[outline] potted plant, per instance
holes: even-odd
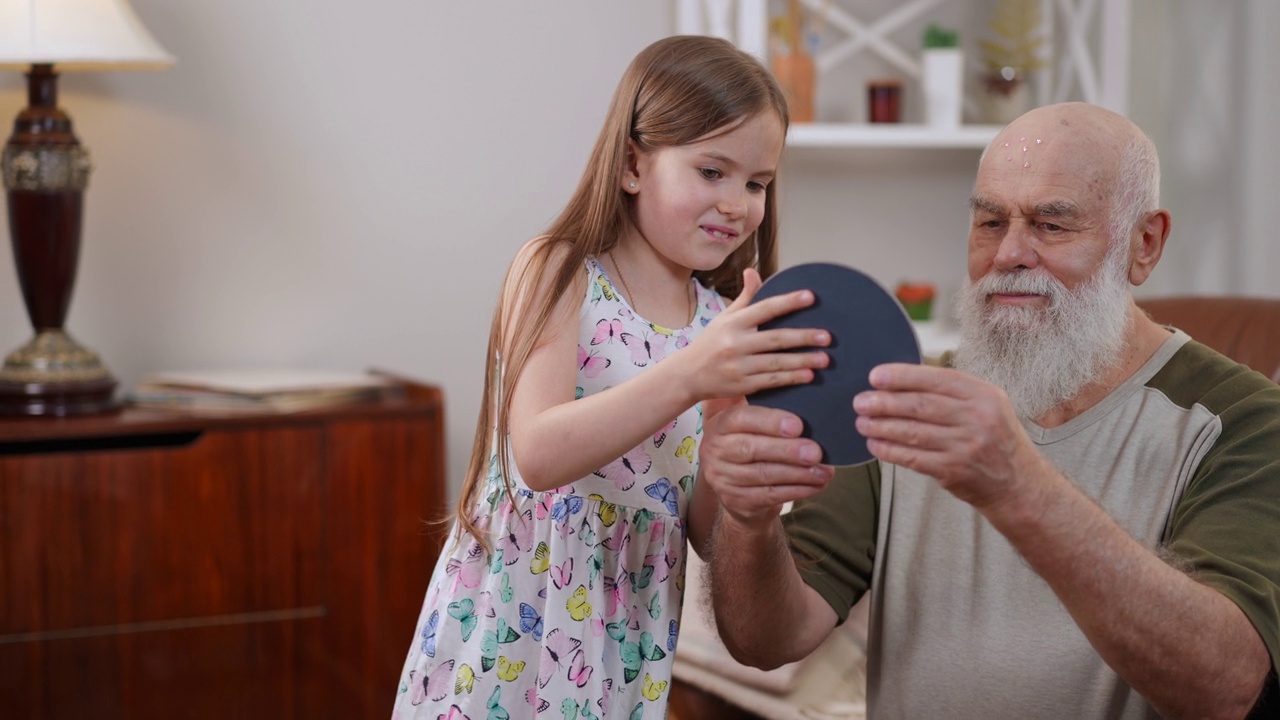
[[[983,92],[983,118],[986,123],[1006,124],[1030,108],[1029,75],[1043,68],[1046,64],[1041,54],[1045,39],[1042,33],[1041,0],[998,0],[988,24],[994,37],[980,40],[979,44],[984,71],[981,81]]]
[[[931,321],[932,305],[935,295],[935,289],[932,283],[919,281],[902,281],[896,288],[894,294],[897,300],[901,303],[909,318],[916,321]]]
[[[936,127],[954,128],[960,125],[963,96],[963,56],[959,44],[959,32],[931,23],[925,30],[922,40],[922,65],[921,72],[923,97],[927,124]]]

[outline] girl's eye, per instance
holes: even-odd
[[[712,168],[700,168],[700,172],[704,178],[711,180],[720,178],[722,174],[718,169]]]
[[[748,187],[751,191],[756,192],[760,192],[764,191],[768,186],[764,183],[753,181],[748,183]]]

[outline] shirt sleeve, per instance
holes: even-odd
[[[880,494],[880,465],[875,461],[861,465],[837,467],[834,477],[823,491],[794,505],[793,509],[782,517],[793,556],[803,580],[820,594],[838,615],[840,624],[846,620],[851,607],[869,589],[875,552]]]
[[[1277,673],[1280,669],[1280,388],[1260,375],[1238,368],[1219,374],[1198,401],[1217,416],[1221,429],[1196,469],[1172,517],[1168,548],[1177,558],[1189,564],[1192,578],[1219,591],[1238,605],[1256,629],[1271,655],[1272,674],[1265,692],[1270,702],[1277,702]]]

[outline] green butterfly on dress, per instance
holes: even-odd
[[[469,641],[471,636],[478,624],[478,619],[474,612],[474,601],[468,597],[448,605],[448,614],[461,622],[461,635],[463,642]]]
[[[498,618],[496,630],[486,630],[483,635],[481,646],[481,665],[483,670],[487,672],[493,668],[496,663],[496,658],[499,645],[513,642],[519,639],[520,635],[507,625],[503,618]]]
[[[509,581],[509,574],[503,574],[502,583],[500,590],[500,595],[504,603],[508,603],[512,601],[514,593]]]
[[[561,711],[565,720],[576,720],[580,706],[576,700],[567,698],[562,702]]]
[[[493,691],[486,704],[486,708],[489,710],[487,720],[510,720],[510,715],[508,711],[500,705],[501,695],[501,686],[495,686]]]
[[[626,683],[631,683],[638,677],[645,660],[656,661],[665,658],[666,654],[662,649],[655,644],[651,632],[642,631],[639,643],[623,641],[620,646],[620,654],[624,664],[624,679]]]
[[[628,572],[633,594],[649,586],[654,573],[654,565],[643,565],[639,575],[635,572]]]
[[[641,509],[636,511],[633,520],[633,524],[637,532],[642,533],[647,532],[651,521],[655,518],[655,514],[651,511],[647,509]]]

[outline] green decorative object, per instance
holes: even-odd
[[[922,46],[927,49],[930,48],[954,48],[959,47],[959,36],[958,31],[941,26],[935,23],[931,23],[925,30],[922,40]]]

